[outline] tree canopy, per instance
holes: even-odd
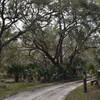
[[[26,65],[30,63],[33,64],[39,64],[45,66],[51,65],[56,67],[53,70],[58,72],[53,74],[59,75],[59,73],[61,73],[60,75],[65,76],[65,74],[70,72],[74,74],[76,73],[78,68],[83,65],[87,64],[86,57],[88,57],[90,50],[93,55],[93,52],[91,51],[96,49],[94,48],[99,48],[100,42],[100,34],[99,36],[100,28],[100,8],[96,1],[94,0],[21,0],[23,1],[17,0],[1,0],[0,3],[0,59],[1,59],[4,65],[21,64],[25,63]],[[44,71],[44,66],[41,70],[43,71],[38,70],[41,75],[45,74],[41,72]],[[46,71],[50,70],[48,66]],[[87,53],[88,51],[88,55],[86,55]]]

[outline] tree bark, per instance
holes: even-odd
[[[1,51],[2,51],[0,47],[0,67],[1,65],[1,59],[2,59],[1,55]]]
[[[17,75],[15,75],[15,82],[19,82],[19,76]]]
[[[2,47],[1,38],[0,41],[0,67],[1,65],[2,56],[1,58],[2,51]]]

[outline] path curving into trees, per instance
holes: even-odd
[[[46,87],[38,89],[31,91],[29,91],[17,94],[10,97],[3,99],[6,100],[64,100],[65,96],[74,89],[81,85],[81,83],[77,82],[68,82],[70,83],[65,83],[53,86]]]

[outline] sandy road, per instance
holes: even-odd
[[[42,88],[31,91],[28,91],[14,95],[4,99],[2,100],[64,100],[65,96],[71,91],[80,85],[81,85],[81,83],[75,82],[68,82],[70,83],[66,83],[52,86]]]

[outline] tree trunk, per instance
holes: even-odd
[[[69,59],[68,66],[72,66],[73,65],[73,61],[74,59],[77,54],[77,49],[75,47],[75,49],[71,55],[70,54]]]
[[[19,82],[19,76],[17,75],[15,75],[15,82]]]
[[[62,49],[63,39],[61,39],[60,48],[59,47],[60,51],[59,49],[60,57],[60,63],[63,64],[63,50]]]
[[[1,57],[2,52],[1,43],[0,46],[0,67],[1,65],[2,55]]]

